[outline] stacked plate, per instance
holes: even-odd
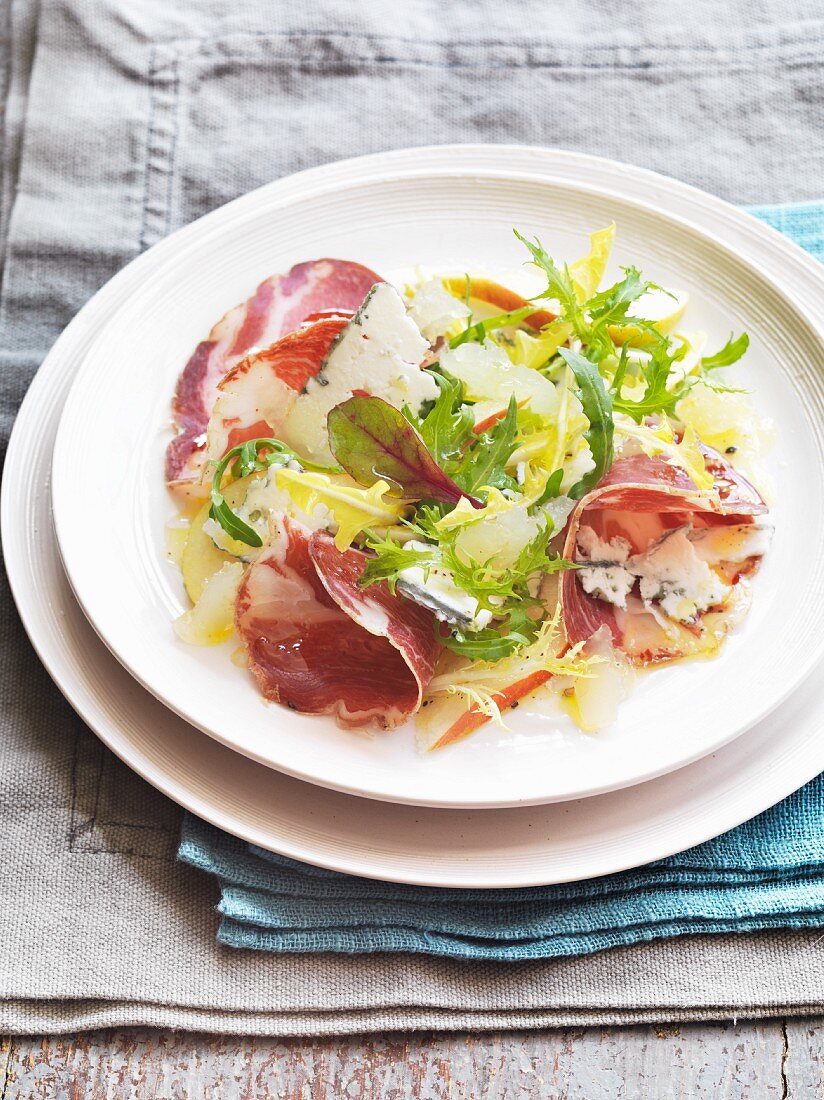
[[[97,294],[59,339],[31,387],[13,433],[3,481],[2,522],[7,565],[18,607],[34,645],[59,687],[88,724],[134,770],[192,812],[262,847],[353,874],[442,886],[502,887],[560,882],[612,872],[665,856],[718,834],[766,808],[824,769],[824,697],[817,674],[824,646],[824,347],[824,269],[780,235],[721,201],[663,177],[596,158],[536,148],[464,146],[399,151],[314,169],[264,187],[184,229],[136,260]],[[410,729],[368,739],[341,732],[333,723],[267,707],[225,650],[192,649],[176,639],[171,623],[186,605],[179,577],[167,558],[165,526],[175,511],[163,485],[163,452],[170,433],[170,396],[183,362],[216,320],[271,273],[320,254],[352,258],[388,275],[413,265],[507,270],[521,261],[512,226],[552,242],[553,253],[573,257],[591,229],[618,224],[617,263],[636,263],[653,281],[689,290],[691,317],[720,346],[733,328],[749,331],[748,382],[760,407],[776,423],[774,546],[757,580],[753,612],[717,659],[669,668],[643,680],[611,730],[589,737],[548,716],[514,714],[509,731],[490,724],[470,740],[429,756],[417,754]]]

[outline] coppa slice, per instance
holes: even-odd
[[[173,402],[173,417],[179,433],[168,445],[166,457],[166,479],[174,487],[184,488],[186,483],[198,480],[203,459],[204,435],[217,394],[218,384],[226,372],[252,348],[266,346],[295,329],[306,319],[318,313],[334,310],[350,313],[357,309],[370,289],[381,278],[366,267],[349,261],[325,258],[296,265],[283,275],[274,275],[261,283],[252,297],[226,314],[213,328],[208,338],[197,346],[179,378]]]
[[[335,341],[348,324],[348,318],[334,317],[315,321],[285,336],[264,350],[245,357],[227,372],[217,388],[217,397],[208,423],[206,457],[211,461],[218,461],[229,448],[250,439],[284,434],[284,424],[307,381],[317,374]]]
[[[359,727],[373,724],[388,730],[403,722],[419,707],[423,689],[432,675],[438,647],[432,615],[408,601],[392,596],[386,585],[375,585],[365,593],[356,584],[366,557],[356,550],[340,554],[326,534],[310,532],[284,515],[273,516],[270,542],[242,580],[236,603],[236,627],[247,649],[250,667],[264,696],[303,713],[333,715],[342,726]]]
[[[571,571],[562,577],[560,593],[566,632],[570,643],[587,640],[602,627],[608,627],[615,646],[637,665],[675,659],[708,647],[716,648],[730,623],[713,606],[725,598],[740,577],[754,568],[764,551],[764,537],[742,537],[753,516],[768,511],[758,492],[717,453],[705,447],[706,465],[715,478],[714,490],[700,492],[685,471],[658,457],[635,455],[617,460],[596,488],[583,497],[568,521],[563,554],[573,560],[593,563],[579,572]],[[732,525],[736,528],[744,556],[730,548],[725,552],[738,557],[733,570],[722,579],[709,570],[708,561],[717,566],[723,545],[733,546]],[[702,530],[730,526],[728,539],[701,538]],[[636,577],[640,577],[640,596],[630,595]],[[683,571],[684,583],[679,586],[673,582]],[[730,615],[740,604],[730,600]],[[693,551],[704,540],[704,553]]]
[[[438,387],[432,376],[421,370],[421,363],[429,346],[408,313],[402,299],[393,286],[379,282],[369,293],[360,308],[332,345],[319,371],[306,384],[305,391],[295,401],[285,426],[285,441],[301,453],[318,462],[332,462],[327,433],[327,418],[330,410],[358,391],[383,399],[400,410],[406,404],[417,414],[423,403],[438,397]]]

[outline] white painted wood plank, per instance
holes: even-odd
[[[817,1020],[788,1020],[785,1026],[786,1040],[785,1075],[787,1083],[787,1100],[821,1100],[824,1096],[824,1019]]]
[[[187,1034],[141,1029],[54,1038],[18,1037],[0,1043],[0,1100],[26,1100],[37,1097],[102,1100],[249,1100],[256,1097],[316,1100],[410,1100],[518,1100],[535,1097],[563,1100],[672,1100],[766,1100],[785,1097],[795,1100],[821,1095],[822,1041],[824,1022],[789,1022],[785,1033],[779,1021],[663,1027],[642,1027],[467,1035],[423,1035],[290,1041]]]

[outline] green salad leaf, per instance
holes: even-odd
[[[467,342],[476,342],[483,343],[488,334],[499,329],[519,325],[535,312],[535,306],[528,305],[515,310],[496,315],[467,326],[463,331],[449,341],[449,349],[454,349]]]
[[[686,383],[682,380],[678,385],[671,387],[669,383],[674,364],[683,357],[685,347],[672,350],[667,340],[660,338],[651,350],[649,360],[640,360],[639,367],[645,383],[645,390],[639,398],[625,398],[621,392],[622,374],[619,369],[613,382],[612,390],[614,411],[627,414],[639,423],[647,416],[671,412],[680,398],[684,395]]]
[[[574,499],[579,499],[600,480],[612,465],[614,450],[613,442],[614,428],[612,415],[613,407],[613,396],[607,391],[598,368],[582,355],[569,349],[563,348],[558,351],[575,376],[583,411],[589,422],[589,427],[584,434],[596,465],[570,489],[568,495]]]
[[[455,504],[465,495],[475,507],[482,507],[482,503],[449,477],[434,460],[423,439],[403,413],[382,399],[374,396],[360,395],[349,398],[329,411],[327,422],[331,450],[345,471],[362,485],[369,487],[379,480],[387,481],[401,496],[413,500],[434,500]]]
[[[320,465],[300,456],[280,440],[269,437],[258,437],[233,447],[215,464],[210,494],[211,501],[210,516],[233,538],[257,549],[263,544],[259,534],[229,507],[222,492],[222,482],[228,468],[234,480],[256,472],[263,471],[274,465],[284,466],[293,460],[303,468],[325,473],[343,473],[340,467]]]
[[[404,415],[417,430],[435,461],[443,469],[448,472],[451,463],[460,459],[465,448],[472,438],[473,418],[471,408],[464,404],[464,386],[460,381],[439,368],[429,371],[439,387],[438,396],[426,415],[420,419],[414,415],[408,407],[404,409]]]
[[[537,238],[531,242],[516,230],[515,235],[528,249],[532,261],[547,277],[547,289],[535,298],[557,299],[559,306],[559,323],[570,325],[574,336],[580,343],[583,358],[594,364],[608,386],[607,393],[612,398],[614,411],[629,415],[639,423],[647,416],[671,414],[678,402],[699,381],[713,389],[724,392],[740,392],[710,377],[710,371],[735,363],[748,348],[747,334],[732,339],[716,354],[705,358],[685,376],[675,381],[673,367],[686,353],[686,346],[660,331],[655,322],[629,311],[650,289],[670,293],[655,283],[646,280],[635,266],[623,267],[623,278],[604,290],[596,290],[583,301],[583,295],[593,287],[604,270],[612,235],[609,228],[591,236],[591,253],[577,264],[558,266]],[[623,389],[629,366],[627,344],[639,345],[647,355],[638,358],[634,366],[644,387],[640,396],[624,396]],[[590,378],[588,387],[591,391],[595,379]],[[564,356],[564,348],[558,348],[559,355]],[[576,278],[583,271],[586,279]],[[590,394],[591,407],[596,396]]]
[[[442,563],[437,544],[428,544],[428,549],[422,550],[401,544],[388,533],[382,537],[371,531],[366,533],[365,546],[374,555],[369,558],[358,582],[363,588],[385,580],[394,596],[400,571],[417,566],[423,570],[424,578],[428,579],[431,569]]]
[[[518,420],[518,406],[514,395],[512,395],[505,416],[494,424],[489,430],[475,437],[453,475],[457,483],[468,493],[474,493],[486,486],[492,486],[499,489],[517,489],[517,484],[505,468],[508,461],[517,446]]]
[[[534,507],[539,507],[558,497],[561,493],[561,487],[564,475],[563,467],[552,472],[548,478],[542,493],[535,502]]]
[[[491,562],[480,562],[468,557],[457,548],[458,530],[444,530],[437,526],[441,513],[437,507],[429,505],[419,508],[416,519],[405,524],[416,537],[416,546],[410,547],[402,544],[388,534],[382,537],[370,532],[366,539],[366,547],[372,554],[359,581],[364,587],[385,580],[393,593],[402,570],[415,566],[422,568],[425,579],[434,568],[449,575],[457,587],[475,599],[480,610],[490,611],[495,617],[494,623],[479,631],[470,631],[453,625],[441,639],[446,647],[473,660],[495,661],[512,654],[535,638],[547,611],[541,601],[530,592],[530,580],[535,576],[575,567],[574,563],[549,552],[549,544],[554,533],[551,521],[547,519],[533,540],[523,548],[515,561],[506,568],[495,567]]]
[[[557,299],[560,305],[560,317],[572,324],[576,332],[584,323],[584,313],[577,296],[573,277],[568,266],[564,265],[563,269],[558,267],[537,238],[532,242],[516,230],[514,230],[515,236],[526,246],[532,257],[532,263],[543,271],[547,277],[548,285],[547,290],[536,296],[536,299]]]
[[[736,338],[731,335],[724,347],[711,356],[701,358],[701,370],[708,371],[729,366],[740,360],[749,347],[749,338],[747,333],[743,332]]]

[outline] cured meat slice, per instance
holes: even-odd
[[[348,318],[337,316],[317,320],[286,335],[267,348],[245,357],[228,371],[217,386],[217,395],[207,428],[206,457],[217,462],[230,447],[250,439],[280,434],[280,429],[309,378],[317,374],[332,345],[348,323]]]
[[[362,589],[358,582],[368,559],[362,551],[352,548],[342,553],[337,550],[331,537],[325,531],[316,531],[311,538],[309,551],[320,579],[330,596],[350,618],[371,634],[384,637],[399,651],[418,684],[418,695],[413,711],[418,709],[425,689],[432,677],[441,648],[437,635],[437,621],[433,612],[400,595],[393,595],[385,581]]]
[[[273,517],[272,535],[266,548],[248,571],[240,587],[236,604],[236,627],[247,648],[249,664],[264,696],[303,713],[334,715],[342,726],[358,727],[374,724],[389,730],[404,721],[419,707],[423,689],[431,676],[438,647],[433,615],[400,597],[393,597],[384,583],[364,591],[356,585],[366,556],[352,549],[340,555],[326,534],[310,532],[284,515]]]
[[[274,275],[260,284],[252,297],[226,314],[213,328],[208,338],[197,346],[179,378],[173,402],[173,417],[179,433],[168,445],[166,457],[166,480],[173,484],[198,479],[202,460],[205,432],[221,379],[251,348],[268,346],[312,316],[334,310],[348,315],[357,309],[372,286],[381,278],[363,265],[347,261],[325,258],[295,265],[285,275]]]
[[[701,444],[706,468],[714,477],[714,491],[699,490],[685,470],[668,462],[660,456],[651,457],[641,453],[617,459],[596,487],[579,502],[576,512],[580,512],[598,502],[598,508],[620,508],[627,511],[693,511],[737,516],[763,514],[769,509],[755,488],[727,462],[719,452]],[[649,489],[662,494],[657,497],[650,495]]]
[[[568,520],[563,555],[573,560],[580,560],[579,533],[584,527],[597,540],[623,546],[626,553],[642,554],[668,534],[674,537],[678,528],[687,525],[701,529],[724,524],[747,525],[753,516],[765,513],[768,508],[754,487],[735,471],[718,452],[703,447],[707,469],[714,475],[714,490],[700,491],[685,471],[666,462],[663,458],[638,455],[618,459],[596,488],[583,497]],[[648,604],[632,594],[627,597],[622,608],[586,589],[576,571],[566,571],[561,580],[560,592],[566,636],[571,644],[588,639],[602,627],[608,627],[615,645],[637,664],[675,659],[693,650],[695,637],[703,633],[700,622],[668,622],[655,615]],[[736,575],[748,571],[742,567]]]

